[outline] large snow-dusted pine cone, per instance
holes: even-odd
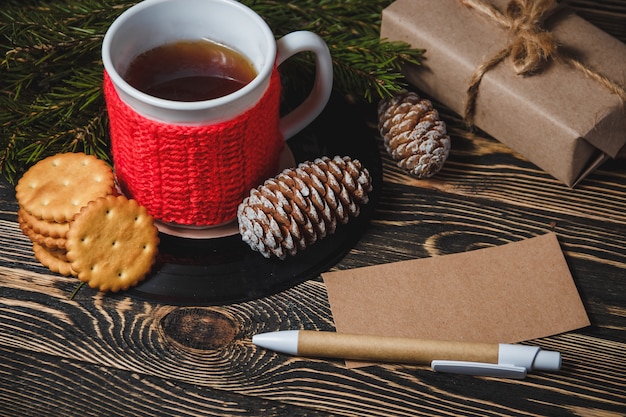
[[[419,178],[429,178],[441,170],[448,156],[451,145],[451,140],[447,133],[446,126],[440,119],[437,111],[429,100],[423,99],[413,92],[402,92],[390,99],[382,100],[378,105],[379,130],[384,140],[385,148],[398,165]]]
[[[325,157],[299,164],[297,168],[287,169],[275,177],[267,180],[259,187],[251,191],[250,195],[243,200],[238,209],[239,230],[243,239],[252,248],[268,258],[273,255],[283,260],[288,255],[292,255],[330,234],[334,233],[338,223],[347,223],[350,217],[357,217],[360,212],[360,205],[369,202],[368,194],[372,189],[370,174],[359,162],[348,157],[336,156],[332,159]]]

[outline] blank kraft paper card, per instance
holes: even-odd
[[[337,332],[422,338],[427,339],[506,343],[515,343],[553,335],[590,325],[590,323],[555,234],[550,234],[500,246],[460,253],[321,274],[327,287],[334,320]]]

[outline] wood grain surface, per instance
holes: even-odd
[[[388,364],[347,370],[342,361],[291,357],[255,347],[250,340],[255,333],[287,329],[335,330],[325,287],[319,276],[278,294],[243,303],[215,307],[175,306],[136,299],[125,294],[102,294],[85,286],[70,300],[78,280],[51,273],[34,259],[29,240],[21,234],[16,219],[17,206],[12,185],[0,182],[0,416],[477,416],[626,416],[626,160],[610,161],[574,190],[566,187],[505,146],[483,134],[465,132],[456,115],[440,109],[452,135],[453,149],[444,169],[432,180],[416,180],[394,165],[381,147],[384,182],[374,216],[363,238],[334,269],[344,269],[473,250],[517,241],[555,231],[593,326],[532,342],[563,353],[563,371],[554,373],[532,373],[522,381],[441,374],[424,367]],[[584,16],[626,42],[626,1],[568,1]]]

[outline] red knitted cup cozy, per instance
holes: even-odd
[[[104,90],[110,122],[111,146],[116,177],[123,193],[145,207],[154,218],[163,222],[181,225],[205,226],[218,225],[235,219],[237,207],[248,191],[277,173],[279,157],[285,142],[279,129],[280,77],[275,68],[268,89],[262,98],[254,107],[230,120],[215,124],[199,126],[172,124],[152,120],[140,115],[121,100],[105,70],[104,77]]]

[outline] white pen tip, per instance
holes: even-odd
[[[298,330],[292,330],[290,331],[284,331],[267,333],[257,334],[252,337],[252,342],[257,346],[283,353],[294,355],[297,355],[298,351]]]

